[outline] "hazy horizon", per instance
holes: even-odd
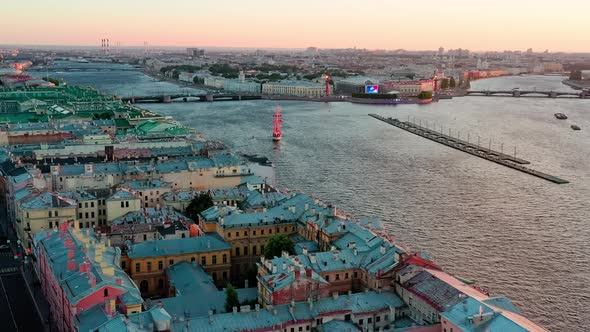
[[[98,46],[102,38],[110,39],[111,48],[119,44],[123,47],[143,47],[144,42],[159,48],[173,47],[301,49],[311,46],[328,49],[339,48],[379,49],[388,50],[403,49],[412,51],[462,48],[478,52],[497,50],[524,50],[531,48],[539,53],[547,49],[551,52],[590,53],[590,21],[585,16],[590,10],[590,3],[576,0],[563,0],[557,6],[547,0],[540,0],[533,3],[499,0],[493,3],[478,4],[465,0],[455,0],[449,3],[444,3],[427,0],[419,5],[378,0],[368,3],[349,0],[316,2],[308,0],[292,3],[263,0],[244,2],[229,0],[219,3],[177,0],[163,2],[152,0],[119,2],[115,0],[104,0],[95,4],[71,0],[63,0],[58,3],[34,0],[24,3],[11,2],[4,4],[0,17],[0,31],[10,31],[0,36],[0,45],[69,46],[89,47]],[[564,7],[566,15],[558,15]]]

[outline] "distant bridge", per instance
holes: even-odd
[[[199,101],[205,102],[239,100],[253,100],[262,99],[262,96],[258,94],[172,94],[168,95],[138,96],[122,97],[120,101],[134,103],[168,103],[176,101],[192,102]]]
[[[584,90],[580,92],[549,91],[529,90],[523,90],[516,89],[512,90],[470,90],[465,92],[464,95],[469,96],[495,96],[518,97],[543,97],[556,98],[560,97],[579,98],[590,98],[590,91]]]

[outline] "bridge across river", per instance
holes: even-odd
[[[253,100],[262,99],[261,95],[251,94],[171,94],[167,95],[135,96],[125,97],[121,97],[122,102],[141,103],[169,103],[174,101],[197,102],[201,101],[204,102],[237,100]]]
[[[471,90],[465,91],[463,95],[468,96],[494,96],[517,97],[543,97],[556,98],[560,97],[577,98],[585,99],[586,98],[590,98],[590,91],[584,90],[580,92],[554,91],[526,90],[515,89],[513,90]]]
[[[522,164],[529,164],[528,161],[504,154],[500,152],[484,148],[478,145],[455,138],[409,122],[403,122],[397,119],[387,118],[374,114],[368,114],[370,116],[407,131],[439,143],[473,155],[511,168],[558,184],[570,183],[568,181],[557,177],[522,166]]]

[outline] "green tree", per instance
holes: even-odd
[[[42,79],[48,82],[52,83],[57,86],[61,85],[60,84],[60,81],[57,79],[50,77],[46,77],[42,78]]]
[[[449,81],[449,88],[454,89],[456,86],[456,82],[454,78],[452,76]]]
[[[423,91],[418,95],[418,99],[431,99],[432,97],[432,91]]]
[[[203,193],[195,197],[188,206],[186,210],[186,214],[192,219],[196,222],[200,213],[205,210],[213,206],[213,202],[209,194]]]
[[[449,86],[449,82],[447,78],[445,78],[441,80],[441,83],[440,88],[443,89],[443,90],[448,88]]]
[[[291,254],[294,254],[294,245],[293,241],[284,235],[274,235],[268,239],[264,249],[264,256],[268,258],[272,258],[276,256],[280,257],[282,251],[286,251]]]
[[[580,70],[573,70],[570,72],[570,76],[569,79],[572,80],[582,80],[582,74]]]
[[[233,286],[229,282],[228,284],[225,293],[226,293],[225,310],[227,312],[232,312],[234,306],[235,307],[239,307],[240,304],[237,292]]]

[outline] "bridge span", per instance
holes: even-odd
[[[124,102],[137,103],[168,103],[176,101],[193,102],[209,102],[218,101],[241,100],[253,100],[262,99],[262,95],[250,94],[170,94],[168,95],[135,96],[119,98]]]
[[[590,98],[590,91],[584,90],[580,92],[552,91],[530,90],[525,90],[515,89],[513,90],[469,90],[464,92],[463,96],[484,96],[521,97],[542,97],[557,98],[561,97],[572,98],[579,98],[581,99]]]

